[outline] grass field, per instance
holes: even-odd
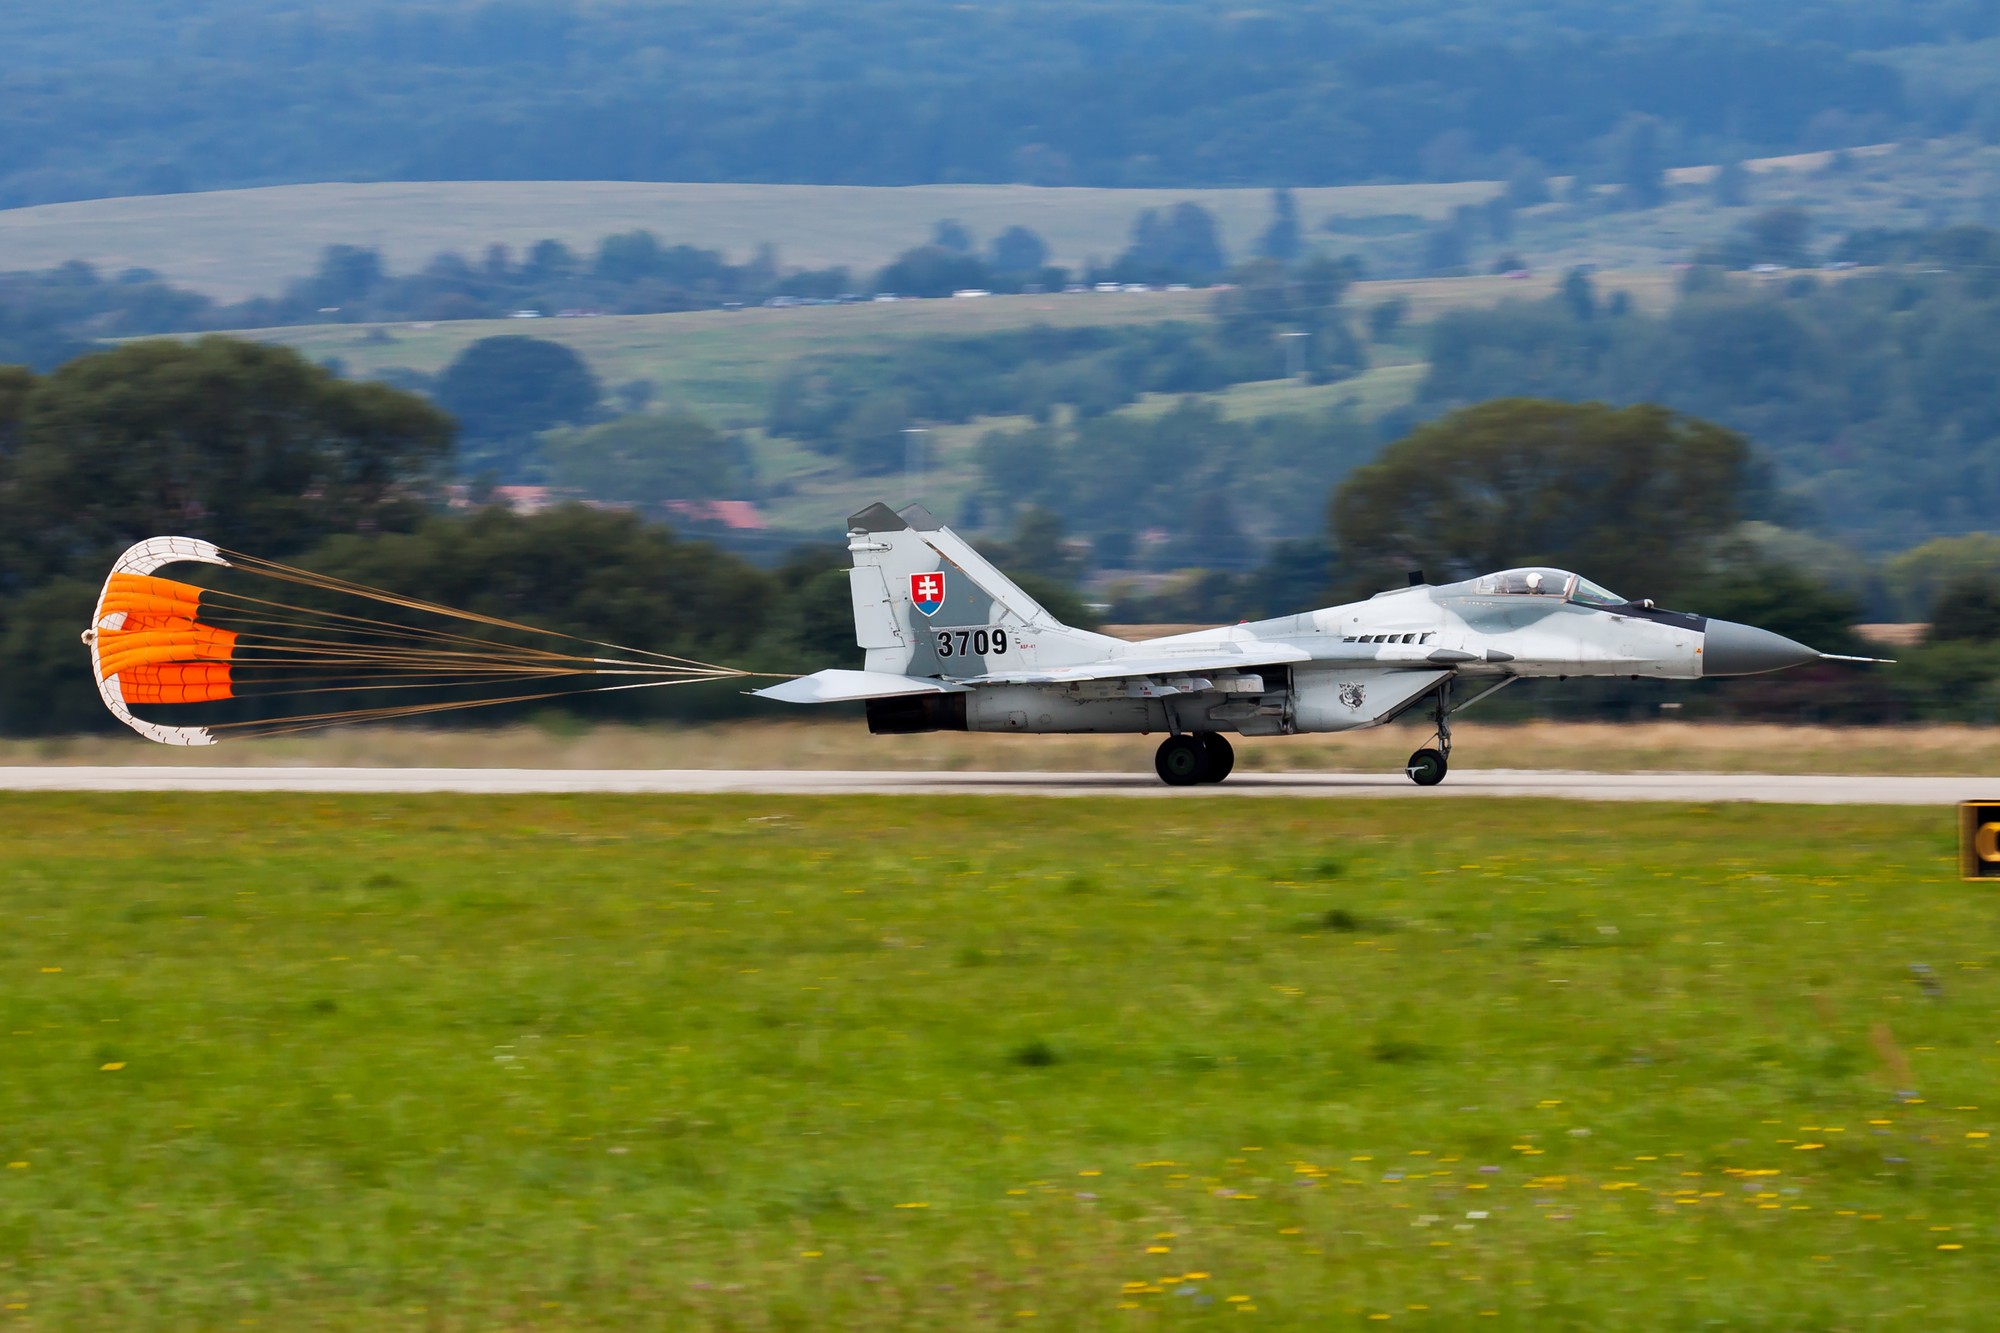
[[[337,357],[357,376],[399,366],[435,374],[474,341],[501,334],[528,335],[571,346],[608,387],[641,378],[654,384],[661,404],[688,408],[732,428],[761,423],[776,378],[797,359],[814,354],[884,352],[923,338],[984,333],[1047,324],[1057,326],[1146,323],[1206,319],[1212,297],[1204,292],[1155,292],[1140,294],[1005,296],[971,299],[570,319],[454,321],[422,325],[320,325],[244,332],[241,336],[292,346],[314,358]]]
[[[240,336],[291,346],[316,359],[336,357],[356,376],[398,367],[436,374],[470,343],[500,334],[525,334],[562,343],[576,351],[608,387],[639,379],[652,382],[660,402],[694,410],[728,427],[752,426],[763,419],[775,379],[798,358],[814,354],[888,352],[913,341],[1031,327],[1144,323],[1207,319],[1213,298],[1208,292],[1161,292],[1136,294],[1034,295],[767,310],[715,311],[576,319],[450,321],[430,324],[324,325],[245,331]],[[1449,309],[1549,296],[1560,275],[1543,273],[1522,281],[1490,276],[1358,283],[1347,299],[1359,311],[1396,296],[1409,301],[1409,321],[1418,325]],[[1601,292],[1626,291],[1642,309],[1663,309],[1672,301],[1672,274],[1653,271],[1602,273],[1595,278]],[[1393,372],[1395,401],[1406,401],[1419,373],[1412,347],[1371,349],[1381,371]],[[1234,392],[1269,392],[1294,386],[1277,382]],[[1300,408],[1326,400],[1327,387]]]
[[[870,274],[903,250],[927,240],[938,219],[958,217],[983,244],[1010,225],[1026,225],[1045,237],[1056,263],[1079,269],[1093,258],[1108,263],[1125,248],[1138,213],[1193,199],[1216,215],[1226,246],[1243,253],[1270,220],[1269,192],[1261,189],[1134,190],[990,185],[878,187],[626,182],[422,182],[414,183],[336,183],[76,202],[0,211],[0,269],[47,268],[80,257],[112,270],[141,265],[224,300],[271,294],[312,269],[326,244],[377,246],[393,271],[406,271],[451,248],[475,255],[494,242],[521,249],[550,236],[588,252],[607,234],[645,228],[667,241],[723,250],[738,263],[769,241],[789,268],[843,265]],[[1494,182],[1303,188],[1295,194],[1308,224],[1332,213],[1356,218],[1400,213],[1433,219],[1494,194]]]
[[[696,726],[589,725],[558,716],[542,724],[507,721],[485,728],[434,729],[349,727],[293,737],[170,752],[132,735],[0,742],[0,765],[78,764],[317,765],[325,766],[622,769],[811,769],[989,771],[1149,771],[1157,737],[934,734],[872,737],[859,716],[803,719],[794,716]],[[2000,777],[2000,735],[1994,729],[1952,724],[1878,728],[1704,723],[1460,722],[1454,723],[1456,769],[1548,769],[1593,772],[1677,771]],[[1413,720],[1377,730],[1237,741],[1237,768],[1253,772],[1336,771],[1395,774],[1429,728]]]
[[[1954,882],[1949,811],[1836,809],[1460,806],[1280,801],[1180,807],[1170,828],[1138,806],[1068,800],[0,797],[0,906],[0,1319],[18,1329],[614,1328],[762,1329],[1321,1327],[1833,1329],[1988,1326],[2000,1190],[1993,1162],[2000,932],[1987,893]]]

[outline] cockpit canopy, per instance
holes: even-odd
[[[1577,602],[1586,605],[1608,607],[1626,605],[1627,600],[1571,571],[1545,567],[1523,567],[1481,576],[1463,585],[1473,594],[1491,596],[1536,596]]]

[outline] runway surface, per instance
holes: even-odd
[[[1038,772],[430,769],[418,768],[50,766],[0,767],[0,791],[414,793],[572,793],[829,795],[833,794],[1119,796],[1191,799],[1243,796],[1444,799],[1479,796],[1605,801],[1748,802],[1811,804],[1943,805],[1966,799],[2000,798],[2000,779],[1951,777],[1877,777],[1659,772],[1614,774],[1516,770],[1455,770],[1439,788],[1419,788],[1398,774],[1240,772],[1219,786],[1168,788],[1150,774],[1131,772],[1042,773]]]

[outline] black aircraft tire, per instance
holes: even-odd
[[[1209,752],[1197,735],[1178,735],[1169,737],[1162,742],[1156,754],[1155,770],[1163,782],[1172,786],[1190,786],[1199,784],[1205,780],[1209,769]]]
[[[1210,784],[1219,783],[1226,779],[1233,770],[1235,755],[1231,743],[1219,733],[1200,733],[1199,737],[1205,747],[1207,758],[1207,771],[1203,781]]]
[[[1413,753],[1406,764],[1406,774],[1419,786],[1434,786],[1442,782],[1448,770],[1448,765],[1445,755],[1435,748],[1423,748]]]

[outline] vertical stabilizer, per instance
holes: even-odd
[[[1126,646],[1116,639],[1064,626],[1032,597],[919,504],[897,512],[878,502],[848,519],[848,531],[857,643],[867,651],[867,669],[925,676],[966,676],[1002,672],[1008,667],[1072,665],[1117,655]]]

